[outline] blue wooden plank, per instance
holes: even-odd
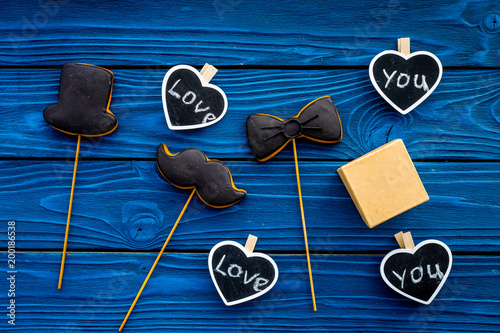
[[[486,18],[500,10],[498,1],[464,1],[438,0],[424,3],[387,0],[378,3],[370,0],[309,1],[282,0],[278,4],[270,6],[267,1],[220,0],[208,1],[175,1],[150,3],[146,6],[138,0],[119,4],[94,0],[82,2],[75,1],[20,2],[9,0],[0,9],[0,29],[4,32],[0,38],[0,64],[17,66],[32,65],[58,65],[67,61],[80,61],[102,65],[174,65],[180,63],[202,64],[206,61],[221,65],[368,65],[372,57],[385,49],[396,49],[396,38],[411,37],[412,50],[426,50],[437,54],[445,66],[499,66],[500,41],[497,37],[499,28]]]
[[[335,170],[343,163],[299,162],[310,248],[313,253],[323,253],[349,251],[388,251],[396,246],[392,235],[402,230],[411,230],[416,241],[430,237],[442,240],[456,251],[472,251],[495,252],[500,251],[500,231],[497,226],[500,213],[500,163],[416,163],[416,167],[430,197],[429,201],[372,229],[364,224]],[[68,249],[72,251],[84,249],[151,250],[160,248],[187,199],[188,191],[178,189],[160,179],[154,170],[154,162],[119,162],[82,160],[78,169]],[[168,247],[177,250],[209,250],[214,243],[230,238],[243,242],[249,233],[258,233],[260,249],[280,251],[304,251],[294,165],[292,161],[271,161],[265,164],[248,161],[244,162],[227,162],[237,186],[246,190],[248,195],[242,202],[225,209],[209,208],[196,198],[189,206]],[[60,251],[63,242],[73,167],[72,162],[58,161],[1,161],[0,166],[0,221],[16,220],[20,233],[17,244],[20,249],[51,249]]]
[[[447,282],[432,304],[428,306],[403,298],[385,285],[379,274],[379,266],[382,256],[357,256],[313,255],[312,259],[318,305],[318,312],[312,311],[305,255],[272,255],[280,269],[280,277],[272,290],[258,299],[227,308],[220,299],[209,276],[207,261],[208,253],[198,254],[165,254],[153,274],[123,332],[191,332],[195,331],[204,332],[390,332],[494,332],[500,326],[500,303],[498,299],[500,271],[499,257],[454,256],[454,263]],[[112,253],[73,253],[68,256],[62,290],[57,290],[60,254],[50,253],[17,253],[16,296],[16,329],[25,332],[116,332],[128,308],[155,258],[156,254]],[[12,332],[13,328],[6,323],[6,315],[0,327],[1,332]],[[7,293],[0,293],[1,304],[8,304]],[[261,248],[258,242],[256,252]]]
[[[166,70],[115,70],[115,84],[110,108],[119,118],[119,128],[107,137],[82,140],[81,157],[140,158],[153,158],[158,144],[165,141],[173,152],[194,146],[204,151],[208,156],[220,158],[252,158],[246,137],[245,122],[248,115],[255,113],[269,113],[285,118],[296,114],[312,99],[331,94],[341,116],[344,132],[343,142],[332,145],[320,145],[299,139],[298,148],[300,158],[317,159],[353,159],[393,139],[400,138],[404,140],[413,159],[500,159],[500,106],[498,102],[500,95],[499,70],[445,70],[442,82],[434,93],[417,109],[404,116],[392,109],[376,92],[369,80],[367,70],[220,70],[212,82],[224,89],[228,97],[229,107],[227,114],[219,123],[203,129],[187,131],[170,131],[166,124],[161,101],[161,82]],[[56,131],[45,123],[42,116],[43,109],[56,101],[60,74],[60,69],[29,69],[3,70],[0,74],[0,113],[4,126],[0,127],[0,157],[74,157],[76,139]],[[293,158],[292,150],[287,148],[275,158]]]

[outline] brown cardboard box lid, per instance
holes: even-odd
[[[364,155],[341,167],[337,170],[341,178],[364,221],[371,228],[428,200],[429,198],[416,170],[402,140],[396,139]]]

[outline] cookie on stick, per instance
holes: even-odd
[[[133,309],[162,255],[186,209],[195,194],[207,205],[214,208],[225,208],[235,204],[241,200],[246,196],[246,191],[236,188],[233,182],[231,174],[226,165],[220,161],[216,160],[208,159],[202,151],[192,148],[184,150],[176,154],[171,154],[165,144],[160,144],[157,150],[156,160],[158,169],[164,179],[176,187],[183,189],[191,190],[191,193],[165,242],[132,304],[118,331],[121,331],[126,323]]]
[[[297,115],[284,120],[273,115],[261,114],[256,114],[250,115],[247,119],[246,125],[248,141],[252,152],[258,161],[264,162],[270,159],[280,152],[291,140],[293,144],[294,157],[302,222],[308,266],[312,298],[314,311],[316,311],[316,306],[312,273],[311,268],[304,212],[301,189],[295,140],[298,138],[307,138],[310,140],[322,143],[333,143],[341,141],[342,137],[342,129],[340,119],[334,104],[329,96],[325,96],[308,103]]]
[[[117,128],[118,122],[116,117],[109,109],[111,99],[114,74],[103,67],[80,63],[67,63],[62,66],[58,99],[57,103],[49,106],[43,111],[43,117],[48,124],[57,130],[67,134],[77,136],[77,145],[66,228],[59,280],[57,289],[61,289],[65,262],[73,198],[81,137],[94,137],[108,135]]]

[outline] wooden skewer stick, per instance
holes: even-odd
[[[292,139],[293,145],[294,156],[296,172],[297,181],[299,198],[301,213],[303,230],[305,243],[306,253],[309,273],[311,292],[314,311],[317,311],[316,305],[314,289],[312,273],[308,245],[308,241],[306,227],[304,211],[302,198],[300,181],[298,163],[296,147],[295,139]]]
[[[129,317],[133,309],[148,281],[153,272],[163,253],[178,224],[182,217],[186,209],[192,198],[196,192],[196,189],[193,190],[182,210],[169,235],[158,255],[147,276],[135,298],[127,313],[127,314],[122,323],[118,331],[121,332]]]
[[[68,211],[67,221],[65,235],[63,251],[61,263],[59,280],[58,285],[58,289],[61,289],[64,270],[66,256],[68,236],[69,230],[70,222],[72,207],[74,192],[78,161],[81,139],[81,135],[78,135],[77,147],[75,159],[71,190],[69,206]]]

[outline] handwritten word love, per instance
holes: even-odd
[[[221,259],[214,271],[224,276],[228,276],[232,278],[240,278],[244,272],[243,282],[245,285],[249,284],[253,280],[255,280],[252,287],[257,293],[263,290],[258,288],[264,286],[270,282],[267,278],[259,277],[260,273],[253,274],[248,280],[248,271],[242,269],[242,267],[236,264],[231,264],[221,271],[221,268],[225,259],[226,255],[224,255]]]
[[[197,95],[192,91],[186,91],[182,97],[178,92],[174,91],[174,89],[182,79],[178,79],[170,89],[168,93],[178,99],[182,98],[182,102],[186,105],[191,105],[197,100]],[[205,107],[201,109],[201,106],[204,102],[200,99],[196,105],[194,111],[196,113],[202,112],[206,112],[210,110],[210,106]],[[203,119],[202,123],[206,123],[210,121],[216,120],[216,116],[212,113],[207,113]]]

